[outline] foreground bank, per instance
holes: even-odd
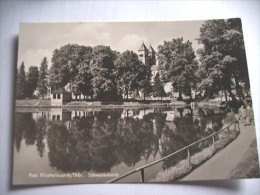
[[[182,181],[201,180],[205,180],[212,179],[210,180],[227,179],[237,179],[241,178],[250,177],[250,175],[245,176],[245,170],[242,177],[237,172],[237,166],[242,162],[244,162],[243,168],[247,171],[251,169],[250,164],[252,163],[249,157],[246,161],[243,156],[250,151],[251,144],[256,138],[256,134],[254,125],[249,125],[245,126],[240,123],[240,133],[238,137],[234,141],[228,145],[222,150],[215,155],[206,162],[197,168],[185,177],[181,179]],[[256,145],[252,149],[256,151]],[[259,167],[257,159],[257,167]],[[257,157],[253,158],[258,159]]]
[[[231,142],[236,139],[240,132],[239,130],[239,126],[238,125],[237,127],[235,123],[234,124],[231,130],[229,125],[222,130],[212,136],[213,140],[212,144],[191,156],[187,155],[187,159],[180,161],[177,165],[161,171],[162,172],[159,172],[156,178],[150,181],[151,182],[172,182],[178,180],[192,172],[195,169],[201,165],[212,157],[219,151],[226,147]],[[218,137],[217,141],[214,141],[216,137]],[[204,142],[206,141],[210,141],[208,140],[204,140]],[[209,136],[209,137],[211,141],[211,137]],[[199,176],[197,179],[199,179],[200,180]],[[211,168],[214,169],[214,167]]]

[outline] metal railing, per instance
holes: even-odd
[[[230,126],[234,125],[234,130],[236,130],[240,131],[239,124],[236,120],[235,122],[234,122],[230,124],[226,127],[216,132],[193,143],[185,147],[170,154],[164,157],[146,165],[142,166],[124,174],[119,177],[116,178],[108,181],[105,183],[113,183],[126,177],[140,171],[140,179],[143,184],[144,182],[144,169],[156,164],[169,158],[185,150],[187,150],[187,158],[189,166],[191,162],[190,147],[191,147],[207,139],[212,138],[212,141],[213,149],[215,149],[215,135],[216,135],[225,130],[227,130],[228,134],[228,139],[230,139]],[[238,125],[238,129],[237,127]]]

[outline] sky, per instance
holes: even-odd
[[[24,23],[20,24],[19,42],[18,61],[18,66],[20,66],[23,61],[27,72],[30,66],[40,66],[41,62],[44,57],[47,57],[49,68],[51,65],[51,59],[53,51],[67,44],[76,44],[88,46],[104,45],[109,46],[114,50],[121,52],[128,50],[131,50],[137,53],[137,51],[143,42],[144,42],[147,47],[152,46],[156,52],[158,45],[162,45],[164,41],[170,41],[174,38],[178,38],[183,37],[184,41],[188,40],[192,42],[192,45],[195,51],[200,47],[196,39],[199,38],[200,28],[204,21],[183,21],[179,22],[120,22],[74,23]]]

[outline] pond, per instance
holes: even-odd
[[[218,108],[201,108],[191,109],[189,106],[184,108],[171,108],[131,109],[103,110],[99,109],[75,110],[70,110],[57,108],[43,109],[26,109],[16,110],[14,122],[14,139],[13,180],[13,184],[53,184],[76,183],[102,183],[112,179],[139,167],[157,160],[194,142],[222,128],[223,124],[224,114]],[[180,154],[175,157],[157,164],[145,170],[145,180],[148,181],[154,178],[159,171],[173,166],[180,160],[186,158],[187,154]],[[139,182],[140,175],[136,173],[122,180],[122,182]],[[191,150],[191,153],[197,152],[211,143],[205,143]]]

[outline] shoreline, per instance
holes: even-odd
[[[91,102],[83,101],[78,101],[70,102],[66,104],[62,105],[51,105],[51,101],[49,100],[40,100],[34,99],[36,100],[15,100],[15,108],[59,108],[63,109],[84,108],[86,109],[91,108],[112,109],[134,108],[146,108],[167,107],[171,106],[171,104],[167,102],[149,102],[145,103],[141,102],[105,102],[95,101]],[[177,103],[179,104],[175,104],[175,106],[186,106],[186,104],[184,103]]]
[[[77,109],[82,108],[86,109],[91,108],[110,109],[114,109],[135,108],[158,108],[166,107],[164,108],[180,106],[183,107],[187,106],[191,106],[191,104],[188,104],[183,101],[163,102],[158,102],[150,101],[149,103],[149,99],[146,103],[140,102],[129,102],[131,101],[123,102],[105,102],[95,101],[91,102],[83,101],[78,101],[70,102],[66,104],[62,105],[51,105],[51,101],[49,100],[30,99],[28,100],[15,100],[15,108],[52,108],[71,109],[75,108]],[[214,102],[202,101],[200,102],[195,102],[194,106],[203,107],[207,106],[208,107],[220,107],[218,103],[220,102]]]

